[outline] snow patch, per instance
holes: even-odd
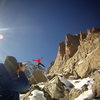
[[[86,100],[84,99],[89,100],[87,99],[92,100],[93,98],[93,94],[92,90],[88,90],[84,92],[81,94],[81,95],[74,99],[75,100]]]
[[[64,83],[65,87],[65,89],[69,89],[69,90],[73,88],[73,87],[69,87],[72,85],[74,86],[75,89],[80,89],[81,90],[84,85],[87,85],[88,90],[83,92],[81,95],[74,99],[75,100],[86,100],[84,99],[89,100],[87,99],[92,100],[93,96],[94,96],[92,90],[92,85],[94,81],[93,80],[93,79],[88,77],[86,78],[75,80],[67,80],[66,78],[62,77],[59,76],[60,81],[63,83]]]
[[[43,89],[45,85],[39,85],[40,88]]]
[[[66,78],[62,77],[59,76],[60,81],[63,83],[64,83],[65,87],[65,89],[69,89],[69,90],[73,88],[74,87],[76,89],[80,89],[81,90],[84,85],[88,85],[88,89],[90,89],[92,85],[93,81],[94,83],[93,79],[88,77],[86,78],[75,80],[67,80]]]
[[[92,82],[93,84],[93,79],[88,77],[88,78],[81,79],[75,80],[69,80],[74,86],[75,89],[80,89],[81,90],[84,85],[87,84],[89,86],[91,86]]]
[[[24,94],[20,94],[20,97],[24,96],[22,95]]]
[[[97,71],[100,72],[100,69]]]
[[[29,96],[29,99],[32,100],[46,100],[45,96],[44,98],[44,93],[43,92],[38,90],[35,90],[31,92],[32,96]]]
[[[79,65],[83,63],[83,61],[79,61],[78,64]]]

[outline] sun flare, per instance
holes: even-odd
[[[0,39],[4,39],[4,36],[2,35],[0,35]]]

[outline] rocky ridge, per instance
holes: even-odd
[[[69,33],[67,36],[66,43],[65,41],[66,46],[64,50],[65,50],[65,54],[62,54],[64,55],[62,60],[59,58],[62,58],[62,55],[60,51],[61,49],[62,51],[62,47],[60,45],[58,50],[58,54],[57,56],[54,64],[49,71],[49,74],[60,73],[65,73],[65,74],[69,73],[75,76],[80,77],[82,78],[87,76],[93,71],[100,68],[100,55],[99,57],[100,53],[100,30],[97,28],[93,28],[89,30],[88,30],[87,34],[85,34],[81,32],[79,33],[81,34],[72,35],[71,34],[69,39]],[[87,74],[87,75],[85,74],[86,72]],[[88,74],[87,72],[88,70]]]
[[[39,80],[35,84],[34,81],[31,84],[30,90],[25,94],[21,94],[21,100],[100,100],[100,28],[93,28],[89,30],[88,29],[87,34],[80,32],[80,34],[68,34],[67,33],[65,42],[61,42],[59,45],[58,52],[57,56],[54,62],[53,61],[50,67],[46,73],[42,72],[40,72],[42,74],[40,75],[44,77],[45,81],[41,80],[41,78],[38,78],[38,74],[39,72],[35,72],[35,79]],[[32,80],[34,80],[34,77],[33,78]]]

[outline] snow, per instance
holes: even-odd
[[[58,74],[58,76],[64,76],[62,74]]]
[[[66,78],[62,77],[59,76],[60,81],[63,83],[64,83],[65,87],[65,89],[69,89],[69,91],[72,87],[73,89],[72,84],[76,90],[77,89],[80,89],[80,91],[85,84],[88,85],[88,88],[91,88],[92,83],[94,82],[93,79],[88,77],[86,78],[74,80],[67,80]]]
[[[32,100],[46,100],[45,96],[44,98],[44,93],[43,92],[38,90],[35,90],[31,92],[32,96],[29,96],[29,99]]]
[[[92,86],[93,81],[94,83],[93,79],[88,77],[86,78],[75,80],[68,80],[63,77],[59,77],[59,79],[60,79],[62,83],[64,83],[66,88],[64,89],[69,89],[67,88],[71,89],[70,86],[72,84],[73,84],[75,89],[80,89],[80,91],[85,84],[89,87],[87,87],[88,89],[88,90],[83,92],[81,95],[74,99],[75,100],[83,100],[87,99],[92,100],[93,97]]]
[[[100,69],[97,71],[100,72]]]
[[[88,78],[81,79],[75,80],[69,80],[74,86],[74,88],[79,89],[81,90],[82,86],[86,85],[84,84],[91,85],[93,83],[93,79],[88,77]]]
[[[22,95],[24,94],[20,94],[20,97],[24,96]]]
[[[81,95],[74,99],[75,100],[84,100],[86,99],[89,100],[87,99],[92,100],[93,98],[93,94],[92,90],[88,90],[84,92],[81,94]]]
[[[45,85],[39,85],[40,88],[43,89]]]
[[[88,90],[83,92],[81,95],[74,99],[75,100],[83,100],[87,99],[92,100],[93,96],[92,87],[93,82],[94,82],[92,78],[87,77],[87,78],[75,80],[70,80],[70,81],[75,87],[73,88],[80,89],[81,90],[84,85],[87,84],[88,86]]]
[[[74,87],[76,89],[77,89],[81,90],[84,85],[85,85],[89,86],[86,88],[91,89],[92,85],[94,81],[93,78],[89,78],[89,77],[81,79],[73,80],[69,80],[63,77],[58,76],[60,80],[65,86],[64,85],[65,89],[69,89],[70,90]]]
[[[83,61],[79,61],[78,64],[79,65],[83,63]]]

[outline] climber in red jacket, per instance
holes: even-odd
[[[36,60],[32,60],[35,61],[38,63],[38,68],[39,68],[41,64],[44,68],[45,67],[41,62],[42,58],[40,58]]]

